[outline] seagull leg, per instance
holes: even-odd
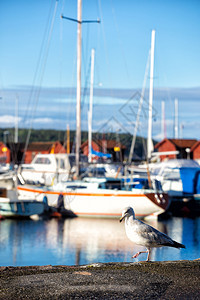
[[[141,251],[136,253],[136,254],[132,256],[132,258],[136,258],[142,253],[147,253],[148,252],[149,253],[148,249],[147,251]]]
[[[147,260],[145,261],[149,261],[150,253],[150,249],[147,249],[146,253],[147,252],[148,253]]]

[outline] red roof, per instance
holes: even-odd
[[[195,149],[200,145],[200,141],[198,141],[191,147],[191,151],[195,151],[193,150]]]
[[[98,140],[98,144],[100,144],[102,148],[104,146],[103,143],[105,143],[107,148],[109,149],[113,149],[113,148],[118,146],[119,147],[122,149],[123,149],[127,148],[119,142],[118,142],[114,140]]]
[[[165,139],[155,145],[155,148],[158,148],[164,143],[168,140],[169,141],[173,144],[175,145],[175,147],[180,149],[181,148],[192,148],[197,142],[197,140],[195,139]]]
[[[121,148],[121,149],[125,149],[127,147],[121,144],[121,143],[114,140],[95,140],[97,141],[92,141],[101,147],[102,148],[104,147],[104,143],[106,144],[106,148],[109,149],[114,149],[114,147],[118,147],[117,146]],[[86,141],[81,145],[81,149],[82,148],[88,144],[88,141]]]
[[[56,142],[33,142],[29,144],[27,150],[28,151],[47,151],[51,149]]]
[[[198,141],[195,139],[169,139],[174,145],[180,148],[190,148]]]

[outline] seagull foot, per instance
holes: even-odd
[[[131,257],[133,258],[137,258],[140,254],[140,252],[136,253],[136,254]]]
[[[142,253],[146,253],[146,251],[139,251],[141,252],[137,252],[134,256],[133,254],[132,258],[136,258]]]
[[[142,253],[148,253],[148,256],[146,261],[149,261],[149,251],[147,250],[148,251],[143,251],[137,252],[134,256],[133,254],[132,258],[136,258]]]

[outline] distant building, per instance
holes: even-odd
[[[10,163],[10,149],[2,142],[0,142],[0,163]]]
[[[178,154],[169,154],[163,155],[160,157],[161,161],[165,160],[166,159],[172,159],[176,158],[183,159],[199,159],[200,157],[200,146],[199,141],[198,143],[196,139],[169,139],[165,138],[160,142],[155,145],[155,149],[159,150],[157,151],[159,152],[178,151]],[[196,147],[194,146],[197,145]]]
[[[58,141],[53,141],[55,142],[33,142],[29,144],[25,153],[24,155],[25,148],[25,144],[23,143],[7,143],[6,145],[2,142],[0,142],[0,163],[10,163],[14,164],[27,163],[31,163],[36,154],[40,154],[61,153],[66,153],[66,150],[62,143]]]
[[[96,141],[92,141],[92,147],[94,151],[99,152],[110,154],[112,155],[112,160],[115,161],[123,161],[124,159],[124,154],[126,147],[120,143],[114,140],[98,140]],[[84,155],[88,156],[89,150],[88,141],[85,141],[81,146],[81,150]],[[98,159],[97,155],[96,157],[93,157],[93,162],[94,160],[97,161]]]
[[[85,141],[81,146],[81,151],[84,155],[88,156],[89,152],[89,148],[88,141]],[[92,146],[93,150],[98,151],[96,152],[100,152],[100,147],[96,142],[92,141]]]
[[[193,155],[193,159],[198,160],[200,160],[200,141],[197,141],[191,148],[191,152]]]
[[[62,144],[58,141],[54,142],[33,142],[29,144],[25,154],[24,163],[31,163],[36,154],[41,154],[66,153],[66,151]]]

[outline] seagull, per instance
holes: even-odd
[[[167,246],[177,248],[185,248],[185,246],[173,240],[168,236],[149,225],[144,223],[141,221],[135,218],[135,214],[133,209],[132,207],[128,207],[124,209],[122,213],[122,218],[121,216],[120,221],[121,223],[124,218],[125,220],[125,228],[127,236],[131,241],[138,245],[146,247],[147,251],[141,251],[136,253],[132,258],[136,258],[142,253],[148,253],[147,260],[145,261],[149,261],[149,259],[151,248],[156,247],[160,247]]]

